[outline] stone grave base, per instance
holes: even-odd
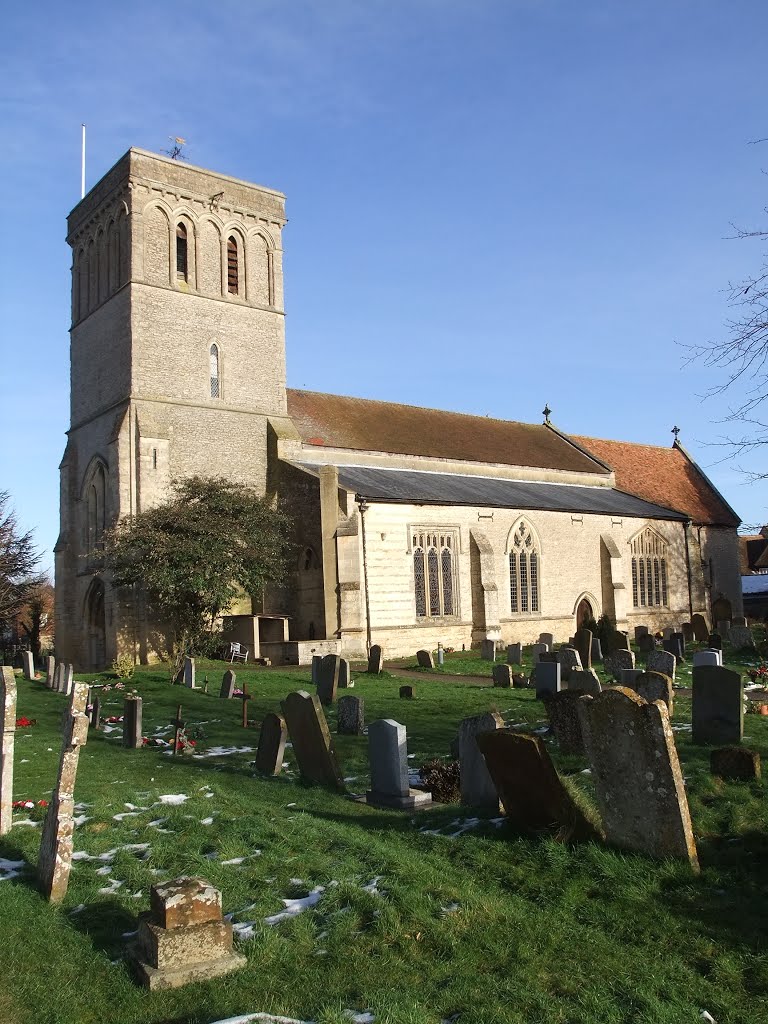
[[[138,959],[138,950],[132,956],[132,966],[139,983],[151,990],[173,989],[192,983],[206,980],[226,974],[244,967],[248,961],[242,954],[233,953],[215,960],[208,960],[204,962],[172,968],[154,968]]]
[[[376,793],[369,790],[366,794],[365,801],[369,806],[391,809],[411,810],[431,805],[432,798],[430,793],[410,788],[409,794],[404,796]]]

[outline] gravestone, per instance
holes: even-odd
[[[54,656],[47,656],[46,661],[46,685],[49,689],[53,689],[54,684],[55,671],[56,665]]]
[[[604,661],[604,670],[617,681],[623,669],[631,669],[635,668],[635,658],[634,653],[623,648],[615,648],[611,653],[605,656]]]
[[[670,639],[675,630],[674,626],[665,626],[662,631],[663,641],[666,641]]]
[[[338,688],[343,688],[345,689],[354,686],[351,674],[351,665],[348,659],[340,658],[339,659]]]
[[[72,694],[74,684],[73,667],[71,663],[65,665],[62,675],[62,692],[68,696]]]
[[[349,695],[339,699],[337,710],[337,733],[344,735],[363,735],[365,727],[364,710],[364,701],[361,697]]]
[[[34,653],[31,651],[26,650],[22,652],[22,666],[25,680],[35,680]]]
[[[317,783],[341,789],[343,784],[326,719],[319,698],[304,691],[295,691],[280,703],[302,778],[311,783]]]
[[[549,653],[549,646],[544,643],[537,643],[531,646],[532,651],[533,665],[534,667],[539,663],[542,654],[546,654]]]
[[[647,656],[648,654],[656,649],[656,641],[653,635],[649,633],[639,638],[637,644],[639,652],[643,655]]]
[[[599,695],[602,690],[601,684],[598,675],[594,669],[588,670],[579,670],[572,672],[567,687],[568,691],[577,690],[582,694]]]
[[[547,645],[547,650],[551,650],[554,643],[554,635],[549,632],[542,632],[539,636],[538,643]]]
[[[142,724],[142,697],[130,695],[124,699],[123,728],[122,744],[124,748],[135,749],[139,748],[143,745]]]
[[[620,685],[634,690],[634,682],[643,673],[642,669],[635,668],[633,669],[622,669],[618,681]]]
[[[510,664],[503,664],[499,663],[494,665],[492,675],[494,687],[503,688],[510,688],[512,685],[512,676]]]
[[[246,965],[246,957],[233,951],[233,925],[222,917],[221,893],[205,880],[197,877],[184,877],[154,885],[150,889],[150,912],[140,915],[137,939],[129,954],[133,968],[141,984],[153,991],[174,989],[193,982],[200,982],[229,973]]]
[[[556,839],[565,842],[575,840],[596,838],[598,833],[574,801],[558,776],[545,745],[539,736],[520,734],[504,729],[478,735],[476,741],[482,753],[509,822],[520,831],[528,833],[551,831]]]
[[[698,666],[692,671],[692,739],[695,744],[731,745],[740,743],[743,737],[743,685],[739,673],[720,666]]]
[[[552,732],[562,753],[567,754],[584,755],[584,747],[579,714],[579,700],[585,694],[581,689],[568,689],[555,694],[544,694],[543,701]]]
[[[755,646],[752,632],[748,627],[734,624],[730,626],[729,637],[729,641],[734,649],[738,650],[746,648],[754,649]]]
[[[663,701],[667,708],[670,720],[673,716],[674,706],[674,694],[672,680],[668,675],[655,671],[645,671],[628,688],[633,690],[648,703],[658,700]]]
[[[614,629],[607,637],[605,645],[606,655],[611,654],[618,650],[629,650],[629,642],[625,633]]]
[[[279,775],[283,767],[284,753],[288,734],[284,717],[272,712],[264,716],[261,727],[254,765],[257,771],[264,775],[275,776]]]
[[[573,670],[580,670],[583,668],[578,651],[572,646],[563,646],[555,653],[556,661],[560,666],[561,670],[561,678],[563,682],[567,682]]]
[[[663,651],[670,654],[675,658],[676,662],[684,660],[684,656],[682,644],[682,634],[673,634],[663,641]]]
[[[686,645],[690,644],[694,642],[694,634],[693,627],[691,622],[683,622],[681,627],[684,639]]]
[[[64,673],[64,663],[57,663],[54,676],[54,684],[53,689],[57,692],[61,692],[63,683]]]
[[[651,652],[646,660],[646,672],[657,672],[670,677],[674,683],[676,667],[676,657],[671,653],[663,650]]]
[[[530,678],[521,673],[512,673],[512,688],[528,688],[530,685]]]
[[[640,639],[641,637],[649,634],[649,627],[646,625],[636,625],[634,628],[634,637],[636,644]]]
[[[322,660],[320,671],[320,676],[317,687],[317,695],[321,703],[327,705],[333,704],[336,700],[341,668],[341,658],[335,654],[327,654]]]
[[[409,788],[406,727],[390,719],[381,719],[372,723],[368,729],[371,788],[366,794],[366,802],[372,806],[409,810],[431,804],[431,794]]]
[[[507,665],[522,665],[522,644],[518,642],[507,646]]]
[[[740,616],[733,616],[731,620],[731,626],[740,626],[745,627],[748,625],[746,617]]]
[[[730,632],[731,624],[730,620],[718,620],[716,626],[716,632],[725,640],[730,640]]]
[[[591,668],[592,645],[593,635],[590,630],[583,628],[576,631],[574,638],[574,646],[578,653],[580,658],[582,668],[587,669]]]
[[[377,675],[381,673],[383,669],[383,648],[379,645],[373,644],[370,649],[368,659],[367,674],[372,674]]]
[[[580,704],[582,730],[607,841],[620,847],[645,853],[655,857],[685,857],[694,870],[698,870],[697,856],[684,784],[666,706],[659,702],[649,704],[626,688],[611,688],[596,698],[583,697]]]
[[[433,669],[435,668],[432,652],[424,650],[419,650],[416,654],[418,666],[424,668]]]
[[[495,660],[496,646],[495,640],[486,638],[481,641],[481,658],[484,660]]]
[[[196,678],[195,659],[185,655],[184,662],[184,673],[183,678],[185,686],[191,689],[196,689]]]
[[[229,669],[224,672],[220,690],[219,699],[231,699],[233,698],[236,681],[236,676],[235,672]]]
[[[592,662],[602,662],[603,658],[602,646],[599,638],[593,636],[591,652],[591,658]]]
[[[718,776],[727,781],[749,781],[761,778],[761,758],[759,752],[738,746],[730,746],[713,750],[710,756],[710,766],[711,774]]]
[[[98,696],[94,696],[91,701],[90,705],[89,720],[89,725],[97,730],[101,730],[100,703],[100,699]]]
[[[399,695],[400,699],[415,699],[415,687],[412,685],[406,684],[399,687]]]
[[[684,632],[681,630],[672,634],[671,639],[673,641],[678,640],[680,647],[680,657],[685,660],[686,650],[686,641]]]
[[[319,683],[322,663],[322,656],[313,654],[311,664],[311,682],[315,687]]]
[[[559,692],[561,688],[561,665],[555,662],[540,662],[534,668],[532,676],[532,684],[536,691],[537,699],[541,694]]]
[[[703,615],[697,613],[692,615],[691,622],[694,638],[696,642],[706,642],[709,634],[709,629],[706,621]]]
[[[0,836],[11,831],[12,822],[14,751],[16,719],[17,688],[13,668],[4,665],[0,670],[0,707],[3,716],[2,731],[0,738]]]
[[[489,808],[497,814],[499,806],[499,797],[494,783],[489,773],[483,756],[477,743],[477,735],[504,728],[504,721],[495,711],[463,719],[459,727],[459,748],[461,803],[469,806]]]
[[[701,650],[693,653],[693,667],[704,666],[722,666],[722,652],[718,650]]]
[[[74,821],[74,790],[81,747],[87,742],[89,720],[85,713],[88,691],[86,683],[74,683],[67,712],[64,717],[62,750],[56,784],[47,811],[43,827],[38,866],[38,874],[43,895],[51,902],[60,902],[66,894],[72,858]]]
[[[707,641],[708,648],[722,651],[723,641],[721,634],[716,632],[713,632],[708,636]]]

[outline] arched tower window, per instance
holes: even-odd
[[[514,531],[509,554],[510,588],[510,601],[512,614],[536,614],[540,612],[540,552],[537,539],[531,528],[525,521],[521,521]]]
[[[412,537],[416,617],[435,617],[456,615],[458,611],[456,597],[456,537],[454,532],[429,530],[425,528],[414,531]]]
[[[186,281],[188,280],[188,239],[186,226],[182,223],[178,223],[176,229],[176,279]]]
[[[210,392],[211,398],[220,398],[220,369],[219,348],[215,343],[210,346],[209,356],[210,364]]]
[[[103,536],[106,524],[106,476],[104,467],[100,462],[93,471],[86,493],[87,511],[86,533],[87,537],[87,554],[92,557],[99,553],[103,547]]]
[[[631,542],[631,563],[633,607],[666,607],[668,602],[667,561],[667,544],[650,526],[637,535]]]
[[[227,289],[229,294],[237,295],[239,292],[239,274],[238,251],[237,241],[234,236],[230,236],[227,241]]]

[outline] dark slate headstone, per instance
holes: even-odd
[[[372,674],[377,675],[381,673],[383,669],[383,648],[379,645],[373,644],[370,649],[368,659],[367,674]]]
[[[759,752],[738,746],[731,746],[712,750],[710,757],[710,768],[712,774],[728,781],[749,781],[761,778],[761,758]]]
[[[320,680],[323,659],[321,655],[313,655],[311,663],[311,681],[314,686],[317,686]]]
[[[579,689],[569,689],[553,694],[545,694],[542,698],[552,731],[562,753],[580,755],[584,754],[584,746],[579,715],[579,700],[585,693]]]
[[[287,735],[286,723],[282,716],[275,713],[268,713],[262,721],[255,761],[255,768],[262,774],[272,776],[278,775],[282,769]]]
[[[581,662],[581,666],[584,670],[591,668],[592,646],[593,635],[590,629],[583,628],[576,631],[574,638],[574,646],[578,652]]]
[[[692,740],[697,744],[731,745],[740,743],[743,737],[743,686],[740,674],[723,667],[711,666],[697,666],[692,673]]]
[[[617,650],[629,650],[629,642],[626,634],[617,630],[615,630],[608,634],[604,647],[607,656]]]
[[[236,674],[230,669],[223,674],[223,677],[219,697],[222,699],[230,699],[233,697],[236,680]]]
[[[399,697],[402,699],[414,699],[415,695],[415,687],[412,685],[402,685],[399,689]]]
[[[696,642],[706,642],[709,635],[709,631],[707,623],[703,615],[697,613],[692,616],[691,621],[693,632],[693,636]]]
[[[722,651],[723,645],[722,637],[718,632],[714,632],[708,635],[707,642],[708,648]]]
[[[646,625],[636,625],[634,628],[634,638],[636,643],[638,643],[641,637],[649,634],[649,627]]]
[[[343,735],[363,735],[365,727],[364,712],[364,701],[362,697],[349,695],[340,698],[337,707],[337,733]]]
[[[129,696],[124,700],[122,745],[127,748],[134,749],[140,748],[143,744],[142,727],[142,698],[137,696]]]
[[[351,665],[349,659],[339,658],[338,689],[351,687],[349,686],[354,686],[351,675]]]
[[[329,654],[322,658],[320,669],[320,676],[317,687],[317,695],[321,703],[327,705],[333,704],[336,699],[341,667],[341,658],[335,654]]]
[[[510,664],[500,664],[494,664],[492,673],[493,683],[494,687],[503,688],[510,688],[512,685],[512,676]]]
[[[486,638],[481,641],[481,658],[484,660],[495,660],[496,648],[496,644],[495,640]]]
[[[522,665],[522,644],[518,642],[507,646],[507,665]]]
[[[424,668],[434,669],[435,668],[432,652],[424,650],[419,650],[416,654],[418,666]]]
[[[98,696],[94,696],[90,702],[89,721],[90,726],[97,730],[101,730],[100,703],[100,699]]]
[[[534,688],[538,697],[544,693],[552,693],[559,692],[561,688],[561,666],[556,662],[545,662],[541,661],[535,666],[532,678]]]
[[[681,627],[684,639],[686,644],[690,644],[694,642],[694,633],[693,626],[691,622],[683,622]]]
[[[722,666],[722,651],[714,650],[703,650],[694,652],[693,657],[693,668],[704,665],[715,666]]]
[[[528,677],[521,673],[513,673],[512,678],[512,688],[528,688],[530,684],[530,681]]]
[[[308,782],[326,785],[341,789],[343,785],[342,776],[337,761],[326,719],[319,698],[304,691],[295,691],[280,703],[301,775]]]
[[[621,669],[631,669],[635,667],[635,658],[634,653],[624,648],[614,648],[614,650],[604,658],[604,670],[616,680],[620,679]]]
[[[682,634],[675,633],[663,641],[663,650],[675,657],[677,663],[684,659],[682,639]]]
[[[656,649],[656,641],[653,635],[649,633],[640,637],[637,642],[638,649],[641,654],[646,656]]]
[[[600,639],[593,636],[591,652],[591,662],[602,662],[603,658],[602,645]]]
[[[366,794],[366,802],[374,806],[411,810],[431,803],[431,794],[409,788],[407,756],[407,738],[405,726],[389,719],[373,721],[368,730],[371,789]]]

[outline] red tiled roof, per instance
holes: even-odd
[[[615,473],[617,487],[645,499],[684,512],[697,524],[738,526],[740,521],[701,471],[686,455],[680,447],[664,448],[640,444],[570,435],[573,440],[612,468]]]
[[[548,427],[392,403],[292,389],[287,389],[288,411],[305,444],[346,449],[503,465],[520,466],[604,475],[606,470]]]
[[[749,574],[757,568],[765,568],[761,564],[768,553],[768,542],[761,534],[755,535],[743,535],[739,536],[740,571],[742,575]]]

